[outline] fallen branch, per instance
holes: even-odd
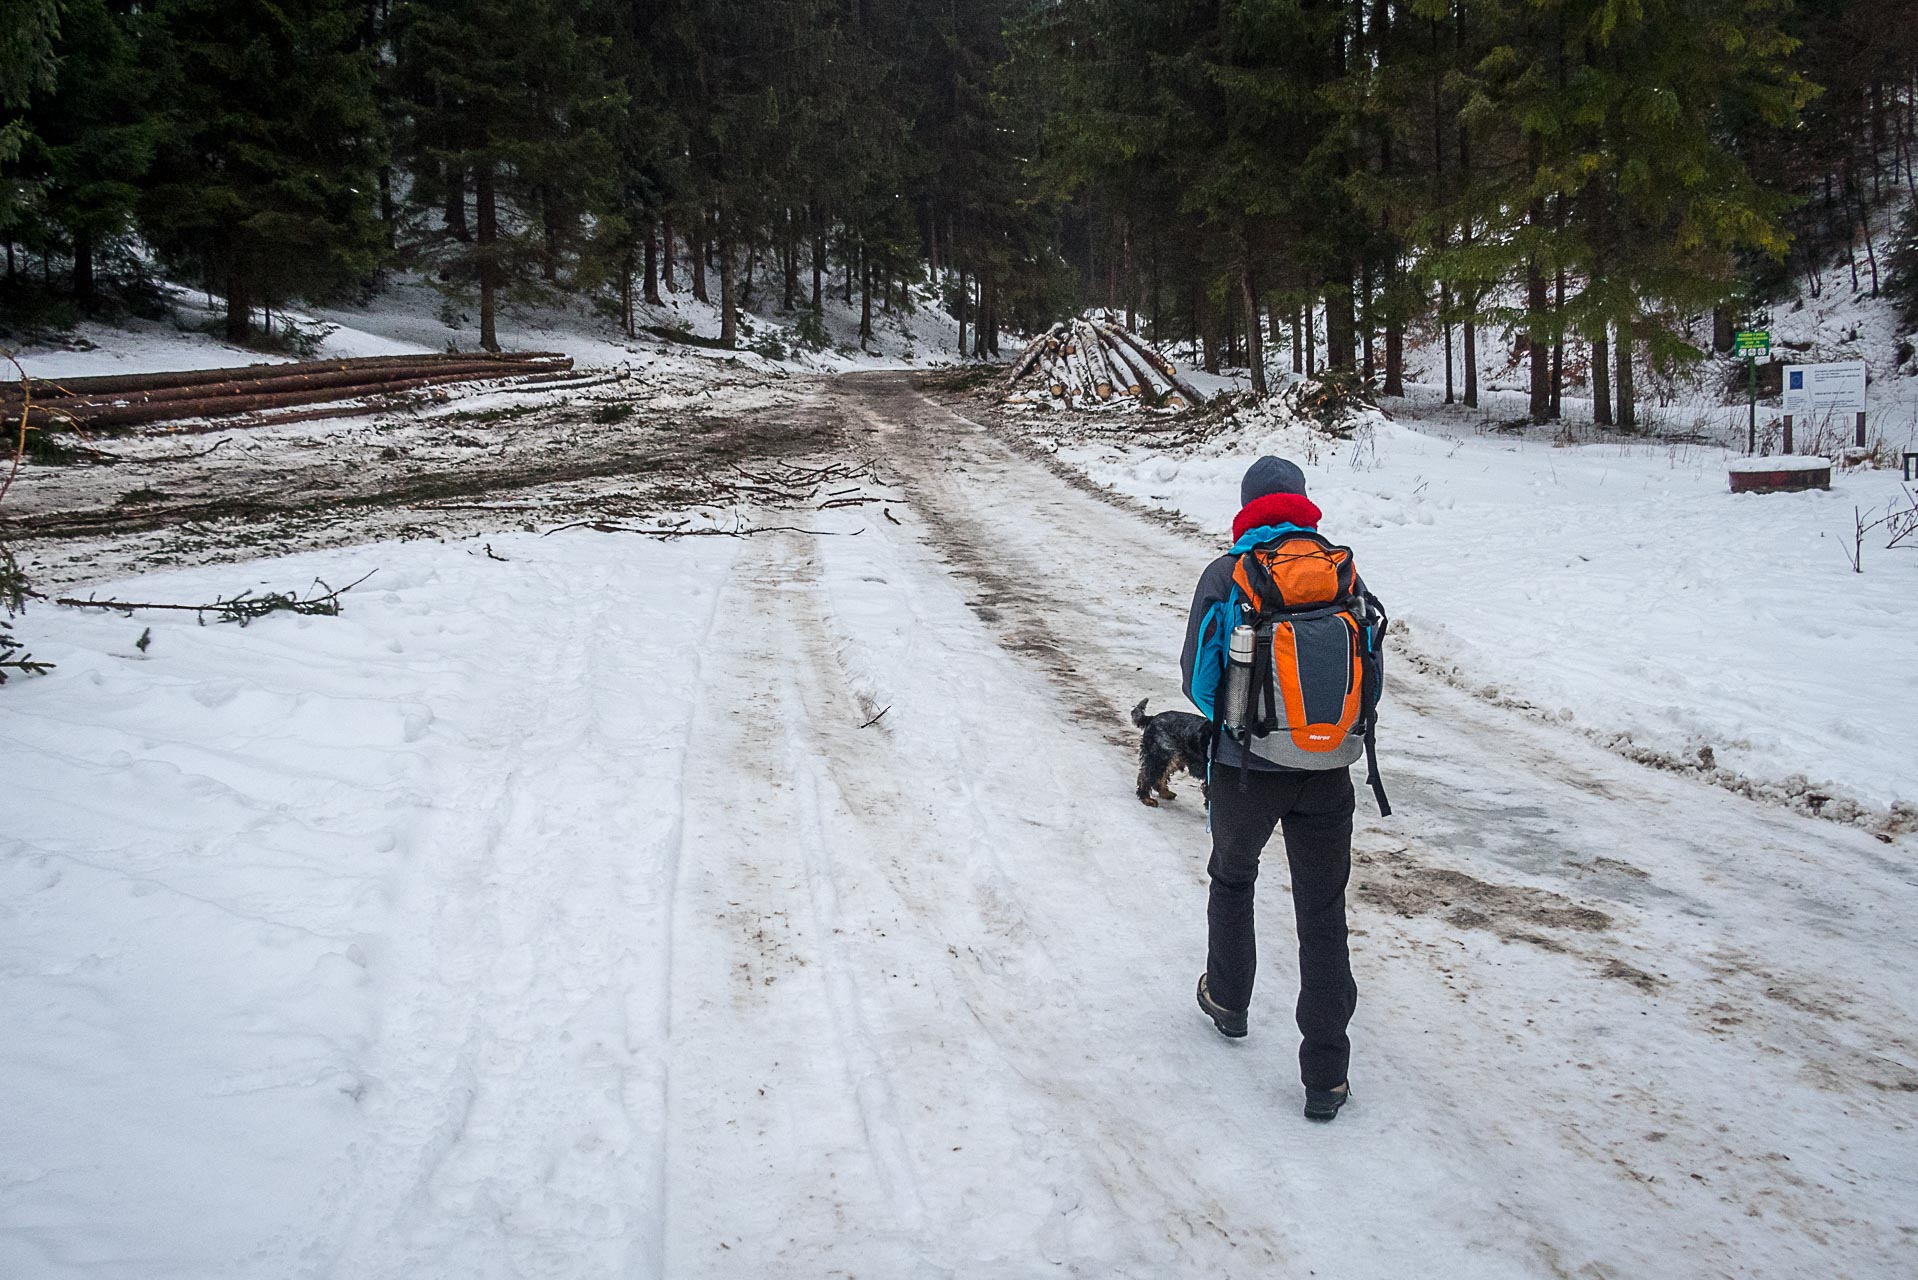
[[[758,493],[792,501],[808,501],[814,494],[796,492],[775,487],[769,484],[752,483],[744,484],[715,479],[711,483],[720,488],[728,491]]]
[[[743,537],[770,533],[787,532],[816,537],[833,536],[855,536],[862,531],[817,530],[791,526],[764,526],[730,530],[717,528],[685,529],[648,529],[593,520],[583,520],[556,527],[543,533],[541,537],[576,528],[586,528],[605,533],[629,533],[665,539],[688,537]]]
[[[861,729],[870,727],[877,723],[891,708],[891,704],[889,704],[868,720],[858,727]]]
[[[315,579],[315,585],[326,589],[322,594],[299,597],[289,593],[270,593],[256,597],[251,591],[205,604],[189,604],[68,598],[57,598],[54,603],[65,607],[102,609],[126,613],[154,610],[192,612],[201,615],[215,613],[218,621],[238,622],[243,627],[253,620],[277,612],[289,612],[304,616],[337,616],[341,611],[341,597],[371,577],[376,570],[372,570],[340,589],[330,588],[323,580]]]
[[[205,450],[189,451],[151,457],[131,457],[101,453],[101,458],[110,458],[114,463],[133,465],[150,465],[198,459],[209,455],[226,444],[230,443],[230,439],[221,439]]]

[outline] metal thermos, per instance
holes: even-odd
[[[1252,625],[1240,624],[1231,633],[1221,723],[1228,733],[1239,739],[1243,739],[1249,714],[1249,698],[1252,680],[1256,633]]]

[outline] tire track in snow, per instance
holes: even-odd
[[[679,754],[677,814],[662,844],[672,851],[655,874],[665,904],[660,914],[661,939],[656,947],[658,980],[653,990],[653,1008],[639,1011],[638,1020],[648,1026],[659,1062],[656,1084],[647,1091],[656,1106],[657,1123],[653,1136],[650,1242],[644,1251],[652,1258],[652,1276],[667,1277],[671,1174],[673,999],[675,975],[674,950],[682,892],[682,870],[686,861],[690,795],[688,766],[705,721],[708,656],[728,603],[737,590],[728,571],[725,585],[716,590],[694,650],[689,709]]]
[[[378,1085],[368,1102],[371,1147],[360,1160],[350,1215],[316,1274],[363,1277],[490,1273],[505,1266],[520,1274],[658,1273],[669,1171],[662,1162],[670,1045],[645,1018],[667,1015],[675,843],[649,804],[684,790],[677,772],[658,777],[651,731],[678,695],[653,689],[654,650],[673,634],[622,603],[643,577],[622,565],[581,571],[557,541],[514,559],[476,641],[488,662],[520,673],[510,682],[467,682],[463,666],[449,671],[427,747],[436,753],[446,795],[414,833],[399,921],[424,918],[424,928],[401,928],[376,964],[391,988],[371,1064]],[[527,599],[592,601],[527,627],[518,607]]]
[[[1506,1032],[1500,1056],[1543,1077],[1492,1122],[1518,1148],[1561,1115],[1577,1128],[1608,1112],[1619,1135],[1581,1167],[1609,1182],[1620,1207],[1653,1186],[1676,1187],[1634,1210],[1692,1225],[1700,1265],[1746,1269],[1842,1240],[1860,1273],[1876,1273],[1896,1229],[1883,1209],[1889,1149],[1878,1140],[1903,1077],[1883,1053],[1860,1057],[1848,1040],[1910,1045],[1914,1009],[1864,956],[1912,951],[1889,906],[1909,886],[1861,836],[1751,806],[1605,756],[1601,750],[1406,673],[1401,666],[1387,762],[1404,814],[1389,825],[1372,822],[1361,804],[1359,849],[1390,858],[1397,829],[1419,834],[1429,856],[1392,869],[1433,883],[1478,883],[1491,901],[1579,912],[1596,899],[1614,926],[1604,930],[1501,929],[1542,953],[1522,969],[1551,968],[1554,955],[1582,956],[1592,967],[1518,1029]],[[1088,613],[1082,599],[1049,598],[1047,587],[1074,546],[1102,546],[1138,570],[1125,598],[1183,619],[1183,597],[1162,581],[1168,561],[1195,575],[1205,553],[1191,540],[1057,496],[976,424],[919,396],[898,376],[842,381],[848,412],[874,428],[874,440],[933,529],[930,545],[960,575],[990,589],[975,611],[1011,634],[1007,648],[1020,653],[1025,603],[1053,634],[1070,631],[1077,663],[1046,654],[1041,667],[1088,719],[1137,695],[1111,696],[1155,630],[1153,662],[1169,663],[1175,631]],[[1787,920],[1818,941],[1813,953],[1783,957],[1783,985],[1816,988],[1827,965],[1867,988],[1846,1001],[1873,1020],[1833,1034],[1823,1018],[1769,994],[1736,995],[1747,983],[1714,959],[1721,934],[1776,933]],[[1537,1176],[1510,1189],[1499,1210],[1510,1231],[1531,1242],[1538,1265],[1556,1272],[1617,1269],[1599,1256],[1660,1256],[1643,1231],[1601,1236],[1572,1232],[1563,1208],[1587,1197]],[[1468,943],[1435,919],[1363,921],[1382,946],[1430,968],[1394,980],[1402,990],[1437,977],[1439,999],[1481,1004],[1515,962],[1502,943]],[[1762,1154],[1780,1141],[1774,1128],[1729,1102],[1796,1090],[1791,1131],[1817,1156],[1802,1155],[1797,1173]],[[1490,1098],[1448,1097],[1421,1082],[1419,1103],[1464,1126],[1484,1123]],[[1770,1243],[1738,1223],[1762,1205],[1800,1225]],[[1677,1000],[1588,992],[1594,979],[1640,990],[1665,979]],[[1881,1197],[1877,1219],[1830,1208],[1866,1187]],[[1717,1170],[1743,1169],[1755,1185],[1743,1189],[1721,1172],[1704,1184],[1686,1177],[1690,1159]],[[1468,1056],[1484,1051],[1450,1016],[1432,1026]],[[1826,1090],[1835,1104],[1879,1118],[1862,1126],[1823,1116]],[[1844,901],[1851,920],[1844,934],[1825,929],[1826,898]],[[1566,1017],[1587,1001],[1603,1012],[1602,1030]],[[1361,1001],[1360,1032],[1378,1013],[1376,983]],[[1743,845],[1767,849],[1765,859],[1731,858]],[[1448,906],[1445,893],[1421,890],[1416,899]],[[1754,1041],[1775,1058],[1737,1056]],[[1856,1168],[1877,1169],[1876,1180],[1856,1181]],[[1855,882],[1884,870],[1877,889]],[[1386,1011],[1408,1026],[1410,1007]],[[1806,1160],[1828,1172],[1805,1178]],[[1656,1021],[1611,1022],[1623,1013]]]
[[[1060,821],[1074,832],[1088,829],[1079,805],[1101,805],[1096,791],[1083,800],[1040,779],[1004,778],[1003,763],[968,755],[992,746],[990,722],[978,724],[968,704],[983,696],[1018,696],[1010,690],[977,688],[978,666],[959,667],[940,691],[895,689],[903,700],[889,722],[911,738],[915,701],[923,712],[966,707],[937,737],[952,759],[926,759],[921,741],[905,744],[854,729],[868,715],[860,688],[877,676],[862,670],[860,601],[842,617],[835,587],[827,586],[828,615],[802,619],[819,637],[811,665],[842,688],[808,707],[807,727],[820,741],[817,758],[833,777],[867,846],[916,849],[914,866],[899,871],[893,887],[921,916],[908,932],[957,944],[924,957],[917,976],[957,992],[917,1039],[967,1045],[968,1066],[942,1074],[967,1079],[983,1098],[1005,1097],[1015,1149],[989,1166],[968,1166],[968,1174],[995,1187],[1016,1185],[1029,1205],[992,1238],[1012,1258],[1042,1258],[1080,1274],[1236,1274],[1235,1263],[1266,1265],[1299,1252],[1270,1233],[1270,1213],[1239,1201],[1260,1183],[1219,1177],[1220,1153],[1194,1140],[1200,1127],[1165,1116],[1116,1078],[1086,1066],[1102,1051],[1130,1058],[1138,1034],[1101,1032],[1109,1017],[1074,994],[1081,970],[1111,966],[1113,935],[1160,918],[1164,899],[1153,877],[1138,878],[1136,861],[1114,878],[1093,880],[1117,892],[1052,900],[1042,919],[1030,917],[1028,897],[1058,873],[1031,864],[1079,857],[1070,840],[1034,849],[1026,822],[1007,829],[1008,806],[1038,801],[1069,810]],[[826,580],[873,582],[908,615],[916,666],[940,671],[975,643],[957,595],[937,609],[908,565],[926,565],[924,546],[908,531],[819,549],[820,557],[849,560]],[[1036,962],[1012,967],[983,965],[977,945],[1001,928],[988,902],[940,891],[949,870],[975,877],[982,864],[948,867],[935,851],[963,842],[945,833],[976,829],[978,843],[994,851],[989,872],[1005,885],[999,900],[1018,914]],[[914,1128],[928,1160],[944,1150],[927,1134],[943,1125],[977,1143],[980,1107],[943,1091],[931,1098],[920,1088],[925,1117]],[[971,1234],[943,1198],[932,1219],[958,1274],[973,1274],[980,1256],[962,1253]],[[1169,1060],[1194,1064],[1213,1046],[1192,1032],[1193,1011],[1181,1001]],[[876,547],[909,539],[898,560],[869,561]],[[988,792],[974,775],[1023,784],[1024,790]],[[998,849],[1022,854],[1019,871],[999,863]],[[1007,724],[1003,731],[1034,747],[1038,739]],[[1008,659],[988,648],[978,658],[999,667]],[[1246,1082],[1261,1095],[1265,1086],[1255,1069]],[[1117,1020],[1131,1025],[1138,1015],[1120,1008]]]

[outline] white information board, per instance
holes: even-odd
[[[1866,411],[1866,366],[1863,360],[1805,365],[1787,365],[1784,371],[1784,413],[1796,416],[1814,416],[1825,413],[1861,413]]]

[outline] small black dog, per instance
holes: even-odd
[[[1137,782],[1137,795],[1144,805],[1156,807],[1159,801],[1151,795],[1154,790],[1164,799],[1176,798],[1168,783],[1181,768],[1200,781],[1203,793],[1209,805],[1209,788],[1206,783],[1212,726],[1203,716],[1172,710],[1147,717],[1145,711],[1148,700],[1142,700],[1131,711],[1131,722],[1143,731],[1140,749],[1140,765]]]

